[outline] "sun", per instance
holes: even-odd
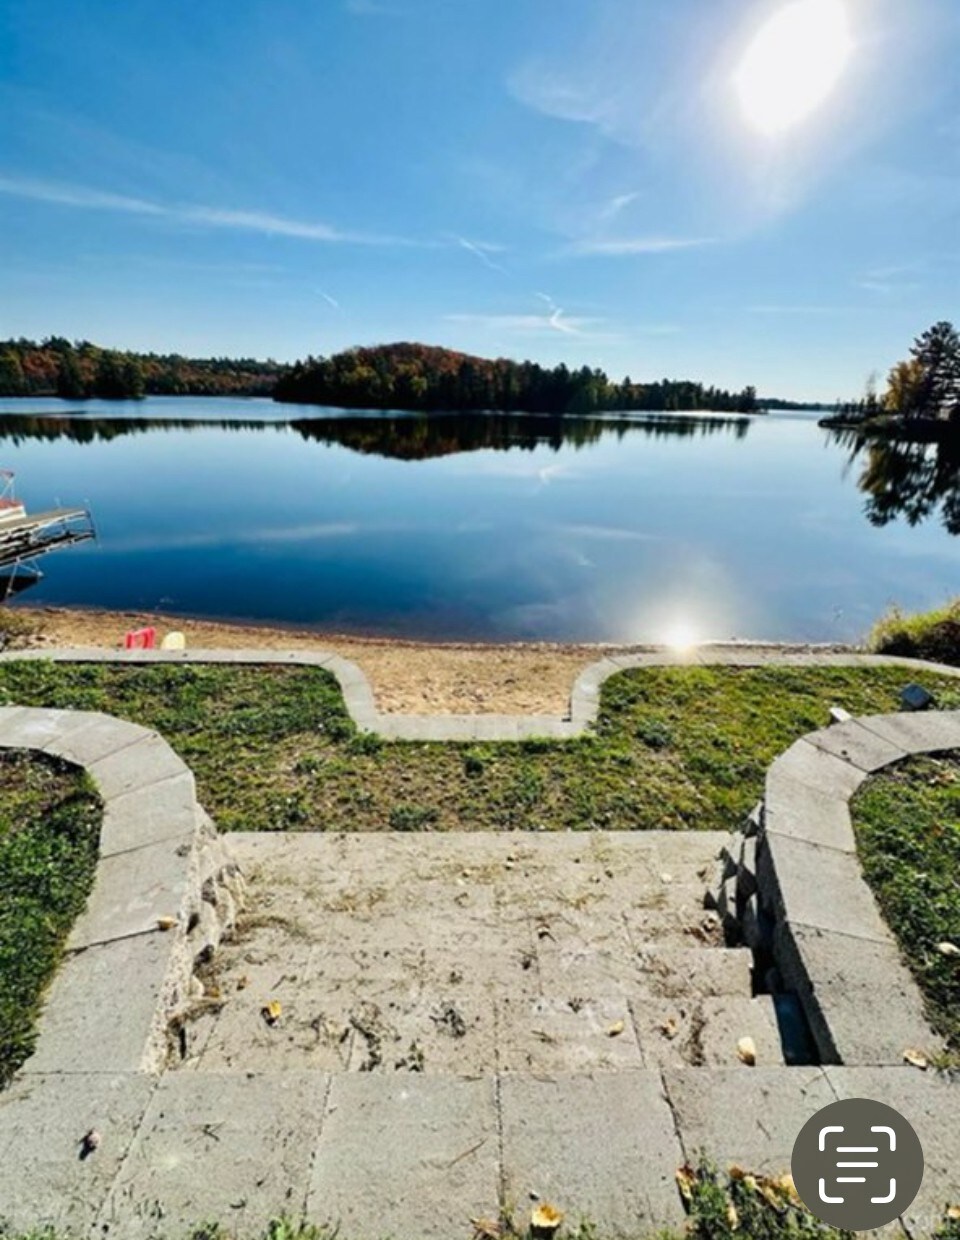
[[[800,124],[825,103],[839,83],[853,50],[853,43],[845,0],[794,0],[773,15],[760,29],[748,47],[735,73],[734,82],[743,112],[749,124],[765,136],[774,137]]]

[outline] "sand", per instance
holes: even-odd
[[[328,650],[355,661],[370,679],[379,708],[386,712],[421,714],[450,713],[519,713],[563,715],[568,706],[571,687],[579,671],[614,647],[539,643],[499,645],[436,644],[325,634],[302,630],[229,623],[156,614],[16,606],[15,613],[38,632],[29,645],[117,648],[126,631],[151,624],[161,635],[174,629],[185,633],[188,648]]]

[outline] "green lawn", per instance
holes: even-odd
[[[605,684],[596,735],[577,741],[470,744],[387,743],[356,733],[333,677],[321,670],[301,668],[190,666],[122,667],[23,662],[0,665],[0,699],[18,704],[103,710],[158,729],[196,772],[201,801],[223,830],[378,830],[730,829],[760,798],[765,767],[795,739],[827,723],[829,707],[836,703],[855,713],[895,710],[900,687],[916,678],[937,695],[960,703],[960,681],[891,668],[757,669],[663,668],[625,672]]]
[[[0,994],[0,1089],[33,1049],[36,1016],[43,990],[56,968],[64,942],[75,919],[84,906],[92,884],[98,851],[101,805],[83,773],[54,759],[16,751],[0,751]]]
[[[960,949],[960,757],[913,760],[869,780],[853,802],[853,818],[863,870],[899,943],[928,1004],[928,1012],[934,1028],[946,1038],[951,1055],[960,1063],[960,958],[939,950],[941,944],[951,943]]]

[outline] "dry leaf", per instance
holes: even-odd
[[[787,1173],[779,1177],[776,1182],[781,1191],[785,1194],[794,1205],[800,1204],[800,1200],[792,1174]]]
[[[473,1228],[476,1240],[500,1240],[502,1234],[500,1225],[497,1221],[483,1218],[475,1218],[470,1220]]]
[[[755,1066],[757,1061],[757,1054],[755,1042],[751,1037],[743,1037],[738,1041],[737,1048],[737,1053],[740,1061],[748,1066]]]
[[[675,1176],[679,1191],[686,1202],[692,1201],[693,1189],[696,1183],[696,1174],[693,1169],[689,1164],[685,1164],[676,1170]]]
[[[951,957],[960,957],[960,947],[949,941],[945,941],[938,944],[937,950],[941,955]]]
[[[236,989],[239,991],[246,989],[249,984],[249,979],[247,975],[243,975],[237,980]]]
[[[947,1209],[946,1214],[947,1219],[952,1220],[960,1220],[960,1206],[952,1206]]]
[[[560,1226],[564,1217],[562,1212],[548,1203],[542,1203],[533,1210],[531,1216],[531,1229],[537,1233],[554,1233]]]
[[[727,1221],[732,1231],[735,1230],[739,1227],[739,1215],[733,1203],[732,1202],[728,1204],[726,1213]]]
[[[903,1059],[912,1066],[925,1071],[929,1065],[929,1061],[926,1055],[922,1051],[908,1047],[904,1052]]]
[[[671,1017],[659,1026],[663,1035],[669,1040],[675,1039],[679,1033],[679,1027],[675,1018]]]
[[[159,930],[164,931],[168,931],[174,929],[178,924],[178,918],[167,916],[163,916],[157,919],[157,925]]]
[[[261,1014],[268,1025],[272,1026],[279,1022],[282,1012],[282,1007],[279,1001],[272,1000],[261,1009]]]
[[[625,1022],[621,1020],[611,1025],[607,1030],[607,1036],[612,1038],[620,1036],[625,1031]]]
[[[745,1180],[747,1173],[743,1168],[735,1164],[730,1166],[729,1171],[729,1175],[732,1180],[738,1181]]]

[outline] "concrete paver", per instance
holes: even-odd
[[[472,1218],[498,1218],[499,1146],[494,1079],[471,1080],[402,1075],[383,1079],[363,1074],[333,1077],[321,1134],[310,1178],[307,1212],[311,1220],[340,1228],[343,1235],[354,1240],[379,1240],[386,1235],[401,1240],[470,1235]]]
[[[820,1109],[836,1099],[822,1068],[771,1068],[742,1066],[735,1068],[709,1070],[686,1068],[665,1071],[664,1078],[682,1137],[686,1157],[694,1162],[703,1153],[723,1168],[735,1163],[760,1173],[779,1174],[789,1170],[793,1146],[803,1124]]]
[[[80,1234],[91,1228],[127,1153],[156,1083],[154,1078],[138,1074],[58,1075],[32,1074],[15,1081],[3,1095],[0,1130],[0,1234],[8,1226],[14,1234],[49,1227]],[[93,1128],[101,1135],[100,1146],[88,1158],[80,1158],[82,1137]]]
[[[960,1205],[960,1084],[932,1072],[924,1073],[902,1065],[894,1068],[870,1068],[832,1067],[826,1069],[827,1078],[839,1098],[871,1098],[893,1107],[906,1117],[916,1130],[923,1149],[925,1162],[924,1179],[919,1195],[902,1219],[911,1237],[930,1237],[941,1223],[946,1206]]]
[[[527,1076],[503,1077],[501,1087],[505,1205],[523,1220],[535,1196],[567,1212],[572,1225],[580,1218],[603,1223],[604,1233],[643,1237],[663,1227],[682,1225],[683,1215],[673,1176],[682,1159],[671,1110],[663,1093],[661,1078],[658,1072],[640,1070],[581,1077],[556,1076],[551,1079],[535,1079]]]
[[[287,1211],[293,1218],[302,1215],[311,1158],[317,1142],[329,1079],[321,1073],[265,1075],[165,1074],[150,1101],[142,1124],[98,1221],[101,1234],[129,1240],[185,1235],[188,1228],[215,1218],[244,1238],[259,1236],[269,1219]]]

